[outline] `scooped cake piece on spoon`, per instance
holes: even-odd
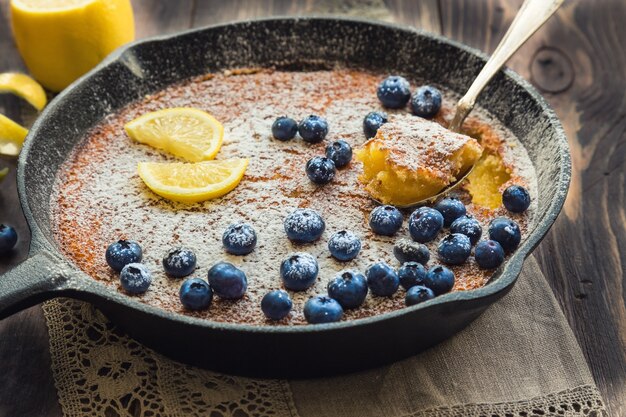
[[[375,137],[366,142],[361,149],[356,151],[356,156],[363,164],[363,173],[358,177],[372,197],[382,203],[401,206],[424,200],[434,196],[467,173],[480,157],[483,149],[476,140],[466,135],[453,132],[434,122],[408,114],[401,114],[393,117],[379,128]]]

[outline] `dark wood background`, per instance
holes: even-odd
[[[577,337],[612,416],[626,416],[626,163],[626,2],[622,0],[579,0],[566,2],[553,18],[511,59],[508,65],[533,83],[548,99],[561,119],[569,138],[573,160],[573,180],[565,208],[554,227],[535,253]],[[61,416],[51,373],[46,327],[41,309],[37,306],[0,322],[0,416]],[[385,4],[397,21],[447,36],[488,52],[494,49],[521,4],[522,0],[385,0]],[[260,16],[306,13],[311,10],[314,1],[294,0],[229,0],[133,0],[138,38],[220,22]],[[21,238],[15,256],[0,260],[0,273],[25,258],[28,245],[28,230],[17,201],[15,186],[15,160],[2,158],[0,167],[9,166],[12,172],[0,186],[0,221],[16,225]],[[0,72],[25,69],[14,46],[9,27],[8,0],[0,0]],[[19,117],[21,103],[13,97],[0,96],[0,112],[11,117]]]

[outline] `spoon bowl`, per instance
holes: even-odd
[[[475,165],[472,165],[463,175],[462,177],[450,184],[446,187],[440,192],[436,194],[431,197],[426,198],[413,203],[403,205],[397,204],[393,204],[393,206],[402,209],[409,209],[414,208],[428,204],[433,203],[441,197],[442,197],[457,189],[467,179],[474,169]],[[379,204],[383,205],[383,203],[378,200],[373,198],[373,200]]]

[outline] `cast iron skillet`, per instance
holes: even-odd
[[[92,279],[62,256],[52,236],[50,202],[51,190],[57,170],[86,132],[105,116],[150,93],[191,76],[233,67],[275,66],[294,69],[336,64],[388,73],[401,73],[463,93],[486,60],[484,54],[441,37],[387,24],[334,18],[282,18],[221,25],[135,43],[116,51],[92,71],[58,95],[48,106],[31,129],[19,159],[18,186],[21,203],[32,233],[30,258],[0,278],[0,318],[47,299],[60,296],[73,297],[91,302],[133,337],[155,350],[180,361],[224,372],[262,377],[304,377],[342,373],[376,366],[410,356],[455,334],[511,289],[519,274],[524,260],[546,233],[562,207],[570,180],[570,159],[567,141],[559,122],[544,100],[531,86],[512,71],[502,71],[488,85],[479,102],[514,132],[527,149],[538,174],[538,216],[535,227],[519,248],[495,274],[489,284],[477,290],[451,293],[413,307],[374,317],[325,325],[260,327],[217,323],[167,312],[140,302]]]

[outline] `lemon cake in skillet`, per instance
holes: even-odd
[[[413,210],[401,210],[401,228],[390,236],[375,232],[370,223],[372,212],[378,206],[361,180],[369,176],[367,158],[352,158],[345,167],[334,169],[332,178],[323,185],[314,181],[321,172],[306,168],[310,160],[326,155],[326,147],[341,139],[358,154],[366,154],[370,146],[413,136],[411,129],[431,128],[435,150],[449,150],[462,158],[446,168],[446,181],[476,161],[477,165],[464,186],[454,192],[454,200],[479,223],[483,241],[490,238],[489,224],[502,216],[518,224],[522,240],[532,225],[534,205],[518,213],[502,205],[502,192],[510,186],[523,187],[531,197],[537,192],[534,170],[523,146],[506,128],[479,108],[465,124],[460,147],[443,147],[435,143],[447,134],[437,123],[445,126],[456,97],[443,89],[443,106],[427,122],[405,108],[385,108],[375,93],[384,75],[342,68],[314,71],[291,71],[256,69],[209,74],[179,83],[149,96],[104,119],[83,140],[64,165],[56,181],[53,215],[55,237],[61,249],[78,267],[97,280],[128,293],[120,283],[120,273],[110,267],[104,254],[109,245],[121,239],[138,242],[142,250],[142,263],[152,276],[148,290],[134,296],[140,301],[171,311],[216,321],[260,325],[301,325],[307,322],[303,309],[312,296],[328,293],[328,283],[347,270],[364,276],[371,266],[382,261],[397,272],[403,255],[423,245],[428,251],[428,260],[422,259],[426,270],[443,266],[454,274],[452,291],[472,290],[486,284],[495,269],[480,267],[474,256],[476,242],[471,242],[470,255],[458,263],[439,247],[456,243],[445,241],[451,233],[447,215],[442,226],[429,241],[412,232]],[[247,159],[248,164],[240,183],[226,195],[203,202],[181,203],[164,198],[147,187],[136,170],[140,162],[171,163],[182,161],[174,155],[130,138],[123,126],[141,116],[162,109],[191,107],[207,112],[224,125],[224,135],[216,160]],[[215,293],[209,308],[195,310],[184,307],[179,292],[185,279],[166,274],[162,258],[174,247],[188,248],[196,257],[190,277],[205,279],[213,265],[226,261],[245,274],[246,284],[242,296],[232,299]],[[373,285],[358,308],[344,308],[340,320],[351,320],[405,308],[407,291],[401,286],[386,296]],[[305,141],[299,135],[290,140],[277,140],[271,130],[277,118],[286,114],[297,121],[313,114],[325,120],[328,130],[321,141]],[[322,216],[324,227],[318,239],[308,243],[289,238],[285,229],[288,216],[298,209],[310,209]],[[293,291],[281,277],[281,264],[298,253],[312,257],[318,270],[308,287]],[[247,224],[255,233],[255,246],[249,254],[235,255],[224,249],[224,230],[237,223]],[[268,320],[260,304],[268,292],[285,289],[293,305],[281,320]],[[373,111],[383,113],[388,118],[373,140],[364,135],[364,117]],[[360,247],[353,259],[341,260],[329,248],[329,240],[346,250],[355,237]],[[424,146],[424,159],[414,160],[427,167],[441,161],[439,156],[431,156],[432,147]],[[394,146],[392,151],[418,149]],[[301,256],[302,263],[310,258]]]

